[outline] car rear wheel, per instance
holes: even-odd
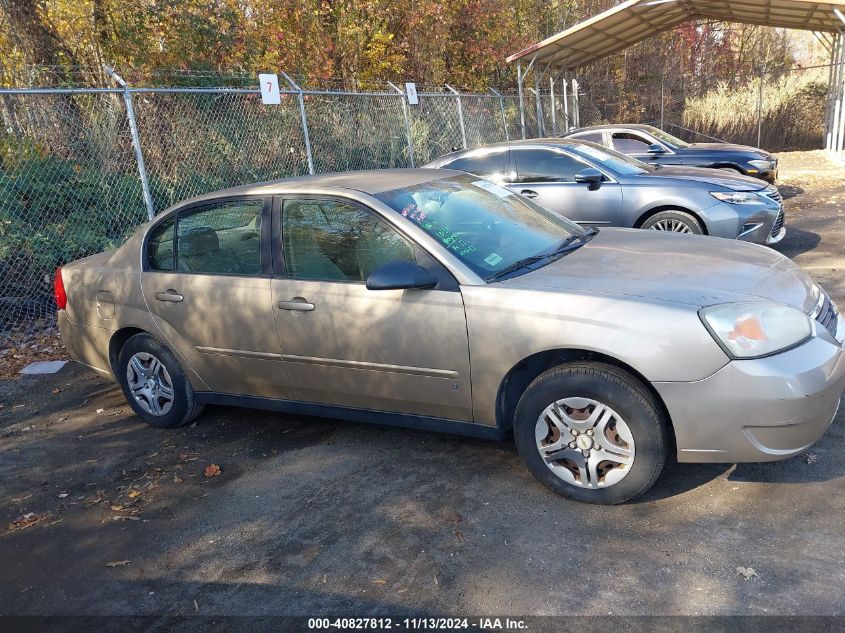
[[[118,361],[117,373],[125,397],[137,415],[153,426],[159,428],[176,428],[191,421],[201,413],[204,407],[196,402],[191,384],[172,352],[160,342],[148,334],[138,334],[128,339],[121,350]]]
[[[668,210],[659,212],[651,216],[642,224],[640,228],[662,231],[666,231],[687,234],[693,234],[700,235],[705,233],[701,224],[692,214],[678,210]]]
[[[606,504],[622,503],[647,491],[657,479],[664,465],[668,448],[667,422],[655,397],[631,375],[613,366],[595,362],[577,362],[553,368],[535,379],[526,390],[518,403],[514,424],[514,438],[521,457],[534,476],[554,492],[584,502]]]

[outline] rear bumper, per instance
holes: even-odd
[[[706,379],[694,382],[674,382],[652,383],[666,405],[672,420],[676,437],[679,461],[706,463],[775,461],[803,452],[824,434],[836,414],[845,385],[845,350],[824,332],[791,350],[761,359],[732,361]]]

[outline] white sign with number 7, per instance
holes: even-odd
[[[281,103],[281,99],[278,78],[277,74],[258,74],[261,92],[262,103],[266,105],[277,105]]]

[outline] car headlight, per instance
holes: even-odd
[[[748,302],[717,305],[702,309],[700,315],[703,322],[714,338],[732,358],[745,359],[766,356],[793,346],[807,339],[812,334],[812,327],[808,316],[796,308],[774,303]]]
[[[717,191],[715,192],[709,192],[712,196],[721,201],[733,204],[764,204],[765,200],[755,192],[743,192],[739,191],[729,192],[727,191],[723,192]]]
[[[747,163],[758,169],[769,169],[772,165],[772,161],[768,160],[759,159],[755,160],[751,160]]]

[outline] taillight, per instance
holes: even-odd
[[[55,270],[54,285],[54,295],[57,306],[60,311],[66,309],[67,303],[67,296],[63,282],[61,266]]]

